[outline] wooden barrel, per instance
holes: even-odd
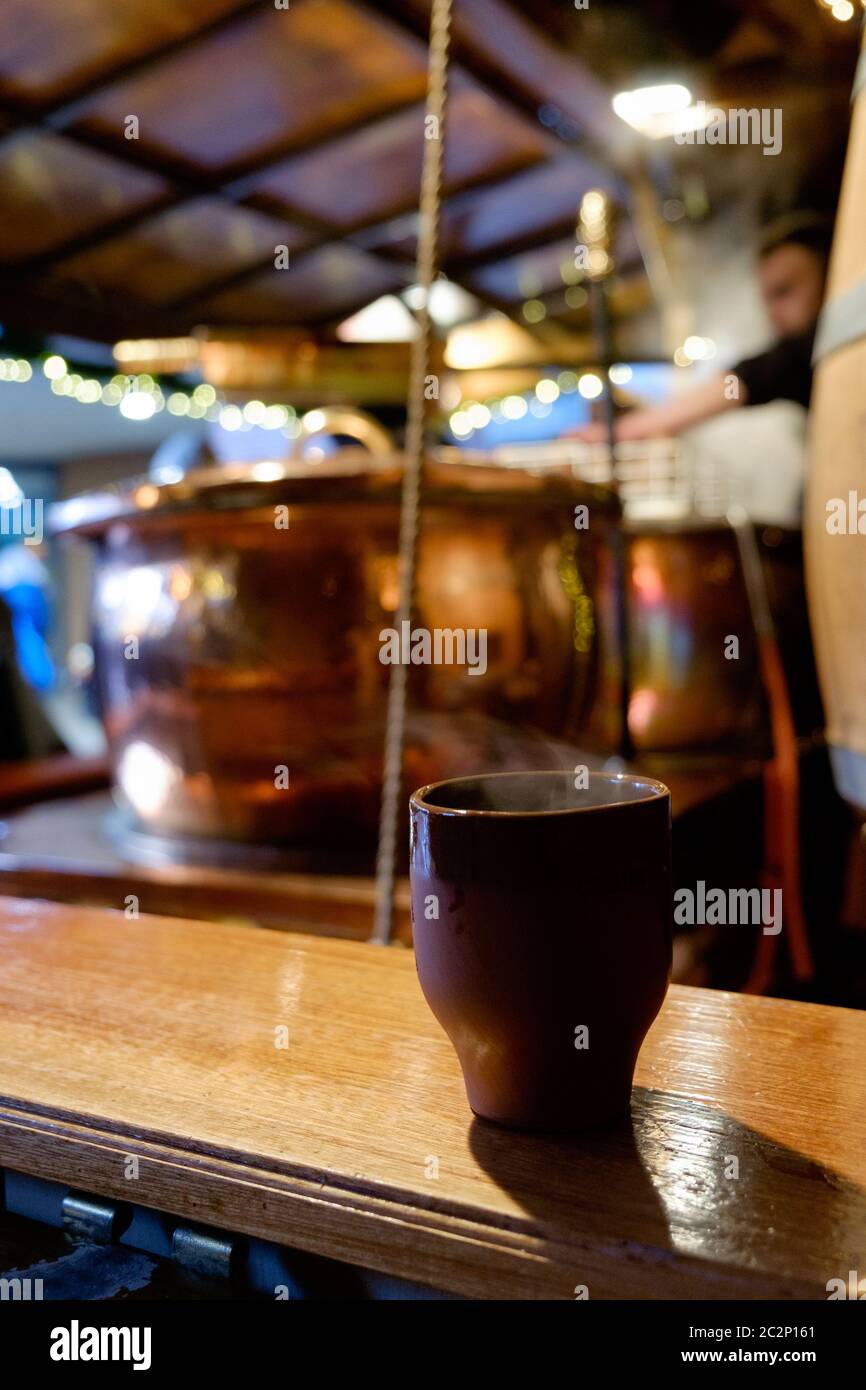
[[[805,520],[806,564],[810,614],[827,721],[827,730],[837,787],[845,799],[866,812],[866,51],[864,47],[855,83],[852,128],[831,261],[827,297],[815,345],[816,376],[812,402],[810,461]]]

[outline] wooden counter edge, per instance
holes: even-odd
[[[516,1230],[480,1209],[463,1208],[461,1214],[405,1201],[400,1195],[294,1176],[138,1140],[0,1104],[0,1165],[82,1191],[151,1208],[190,1221],[353,1264],[453,1294],[484,1299],[574,1299],[577,1286],[588,1285],[594,1298],[637,1299],[826,1299],[826,1291],[810,1284],[679,1255],[669,1250],[622,1241],[559,1242]],[[138,1161],[138,1177],[131,1180],[124,1175],[132,1156]]]

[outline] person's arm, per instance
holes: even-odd
[[[748,393],[744,382],[739,381],[739,390],[733,397],[730,388],[730,375],[717,374],[692,389],[657,406],[631,410],[618,417],[616,425],[617,441],[630,441],[673,436],[725,411],[748,404]],[[568,436],[588,443],[605,442],[608,436],[606,424],[595,422],[567,431]]]
[[[814,333],[813,329],[794,338],[784,339],[765,352],[740,362],[726,374],[717,374],[693,389],[658,406],[633,410],[617,417],[616,436],[620,442],[675,435],[733,408],[763,405],[779,399],[792,400],[808,408],[812,379],[812,354]],[[568,436],[590,443],[607,441],[608,433],[606,424],[593,423],[568,432]],[[730,390],[732,376],[737,380],[737,392]]]

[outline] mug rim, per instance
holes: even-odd
[[[586,806],[574,806],[545,810],[505,810],[477,809],[435,805],[425,800],[428,794],[442,787],[499,778],[562,777],[569,775],[567,771],[559,769],[540,769],[535,770],[472,774],[467,776],[443,779],[420,787],[410,796],[410,806],[431,814],[464,817],[518,819],[578,815],[616,810],[647,804],[671,796],[670,788],[658,779],[638,773],[609,773],[602,770],[588,770],[589,778],[612,782],[640,783],[652,789],[649,794],[627,801],[616,801]]]

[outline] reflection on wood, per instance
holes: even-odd
[[[0,905],[0,1163],[102,1194],[129,1199],[124,1163],[130,1153],[140,1158],[136,1202],[458,1292],[487,1297],[572,1299],[582,1284],[592,1297],[825,1298],[827,1281],[861,1266],[866,1229],[866,1080],[856,1062],[866,1045],[866,1016],[852,1011],[674,987],[639,1059],[631,1126],[572,1139],[531,1138],[476,1123],[467,1109],[456,1057],[424,1004],[409,954],[350,943],[254,932],[243,927],[124,916],[6,899]],[[285,1027],[289,1046],[275,1047],[275,1030]]]

